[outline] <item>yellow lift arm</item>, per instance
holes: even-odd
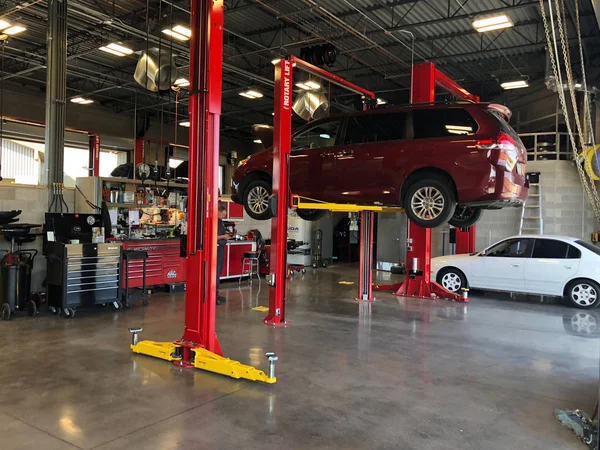
[[[326,210],[334,212],[360,212],[364,211],[381,212],[403,212],[405,209],[398,207],[393,207],[378,205],[368,205],[346,204],[330,203],[296,195],[292,195],[292,209],[305,209]]]

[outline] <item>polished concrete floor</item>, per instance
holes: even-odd
[[[239,289],[237,282],[223,284],[228,303],[218,307],[217,330],[225,355],[266,369],[265,351],[275,351],[279,357],[276,385],[245,382],[195,370],[181,370],[166,362],[130,353],[128,327],[144,326],[143,339],[170,340],[181,337],[184,306],[183,295],[153,294],[148,307],[137,306],[123,312],[79,310],[74,320],[42,314],[33,320],[25,315],[0,324],[0,449],[239,449],[499,449],[585,449],[553,416],[554,408],[592,408],[598,391],[600,316],[556,304],[489,294],[474,295],[468,305],[442,301],[421,301],[380,293],[373,305],[354,302],[356,286],[338,283],[356,281],[356,267],[332,267],[297,276],[289,285],[288,317],[292,324],[286,329],[266,328],[259,320],[265,315],[250,308],[268,303],[267,286]]]

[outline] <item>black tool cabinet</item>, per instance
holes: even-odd
[[[80,306],[103,305],[109,305],[116,310],[123,308],[120,299],[122,249],[120,243],[100,243],[66,244],[59,242],[46,242],[47,274],[47,299],[50,310],[56,314],[63,314],[67,317],[73,317],[76,308]]]

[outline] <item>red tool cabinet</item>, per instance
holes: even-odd
[[[144,251],[148,253],[148,257],[146,265],[146,286],[152,286],[178,283],[186,281],[187,270],[186,259],[180,256],[180,240],[178,239],[167,239],[135,240],[123,241],[122,246],[124,250],[131,250]],[[123,266],[123,277],[122,286],[125,287],[125,277],[129,277],[129,288],[142,287],[143,260],[133,260],[129,262],[129,269]]]

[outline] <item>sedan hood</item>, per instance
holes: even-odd
[[[456,255],[448,255],[432,258],[431,261],[439,264],[440,263],[462,260],[473,257],[475,255],[467,254],[460,254]]]

